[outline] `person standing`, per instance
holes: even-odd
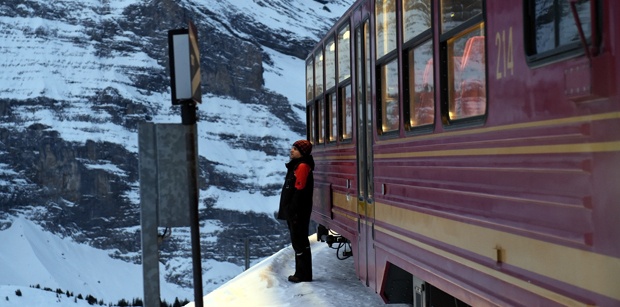
[[[312,265],[310,243],[308,238],[309,234],[309,226],[312,207],[312,202],[314,183],[313,177],[314,161],[311,154],[312,148],[312,144],[306,140],[299,140],[295,142],[290,150],[290,161],[286,164],[287,172],[282,189],[278,213],[277,218],[283,220],[287,221],[291,241],[295,254],[295,273],[287,278],[288,280],[295,283],[312,281]]]

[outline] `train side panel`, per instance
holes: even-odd
[[[445,92],[435,91],[435,120],[430,131],[419,133],[407,132],[402,107],[399,133],[373,136],[373,218],[362,214],[364,205],[358,198],[358,142],[354,136],[351,142],[316,146],[317,159],[314,220],[351,240],[358,274],[361,280],[370,286],[388,302],[393,302],[391,288],[397,284],[394,266],[472,306],[620,306],[620,192],[620,96],[618,90],[620,79],[620,20],[620,1],[593,1],[595,10],[587,21],[594,23],[601,35],[592,37],[586,50],[580,54],[543,62],[534,62],[523,44],[527,39],[524,14],[526,1],[484,1],[486,15],[483,22],[486,66],[486,111],[480,120],[462,124],[445,120]],[[440,29],[433,28],[434,59],[442,58]],[[372,246],[364,249],[361,228],[371,227]],[[444,63],[433,65],[436,83],[441,83]],[[439,19],[440,1],[432,1],[434,21]],[[377,99],[375,79],[378,69],[372,73],[372,99]],[[373,1],[358,1],[353,7],[372,7]],[[397,58],[401,68],[405,52]],[[373,53],[373,71],[378,66]]]

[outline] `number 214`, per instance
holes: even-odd
[[[512,27],[510,27],[508,31],[508,39],[506,39],[506,31],[497,32],[495,38],[495,44],[497,51],[496,79],[502,79],[503,77],[507,77],[507,72],[510,71],[510,75],[514,75],[514,67],[513,48]]]

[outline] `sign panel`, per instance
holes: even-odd
[[[176,105],[191,101],[198,103],[202,102],[201,96],[200,57],[197,35],[197,30],[194,24],[190,21],[188,29],[177,29],[168,31],[169,53],[169,58],[171,78],[172,104]]]
[[[143,123],[139,125],[140,181],[141,206],[155,206],[157,225],[161,227],[183,227],[190,226],[190,210],[193,205],[193,199],[190,190],[197,190],[197,179],[193,176],[197,161],[197,153],[188,151],[191,146],[196,146],[196,139],[190,136],[196,134],[196,125],[190,126],[178,124],[161,124]]]

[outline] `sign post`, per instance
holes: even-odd
[[[198,156],[197,149],[196,117],[197,104],[202,103],[201,92],[200,56],[196,26],[190,21],[187,29],[170,30],[168,34],[172,100],[173,105],[181,105],[182,125],[193,126],[192,133],[186,134],[186,148],[188,160]],[[190,208],[190,216],[194,291],[195,306],[203,307],[202,282],[202,275],[200,249],[199,218],[198,210],[199,194],[197,182],[197,160],[191,162],[194,166],[187,175],[196,184],[189,184],[187,188],[188,195],[193,199]]]
[[[159,241],[167,236],[165,231],[160,237],[157,228],[185,227],[190,226],[191,234],[194,294],[195,306],[203,307],[198,204],[199,205],[197,131],[196,118],[197,104],[201,103],[200,74],[200,59],[197,38],[197,29],[190,20],[188,29],[169,30],[168,34],[171,75],[172,105],[181,105],[182,124],[164,124],[142,123],[139,128],[140,193],[144,295],[145,307],[160,306],[160,284],[158,250]]]

